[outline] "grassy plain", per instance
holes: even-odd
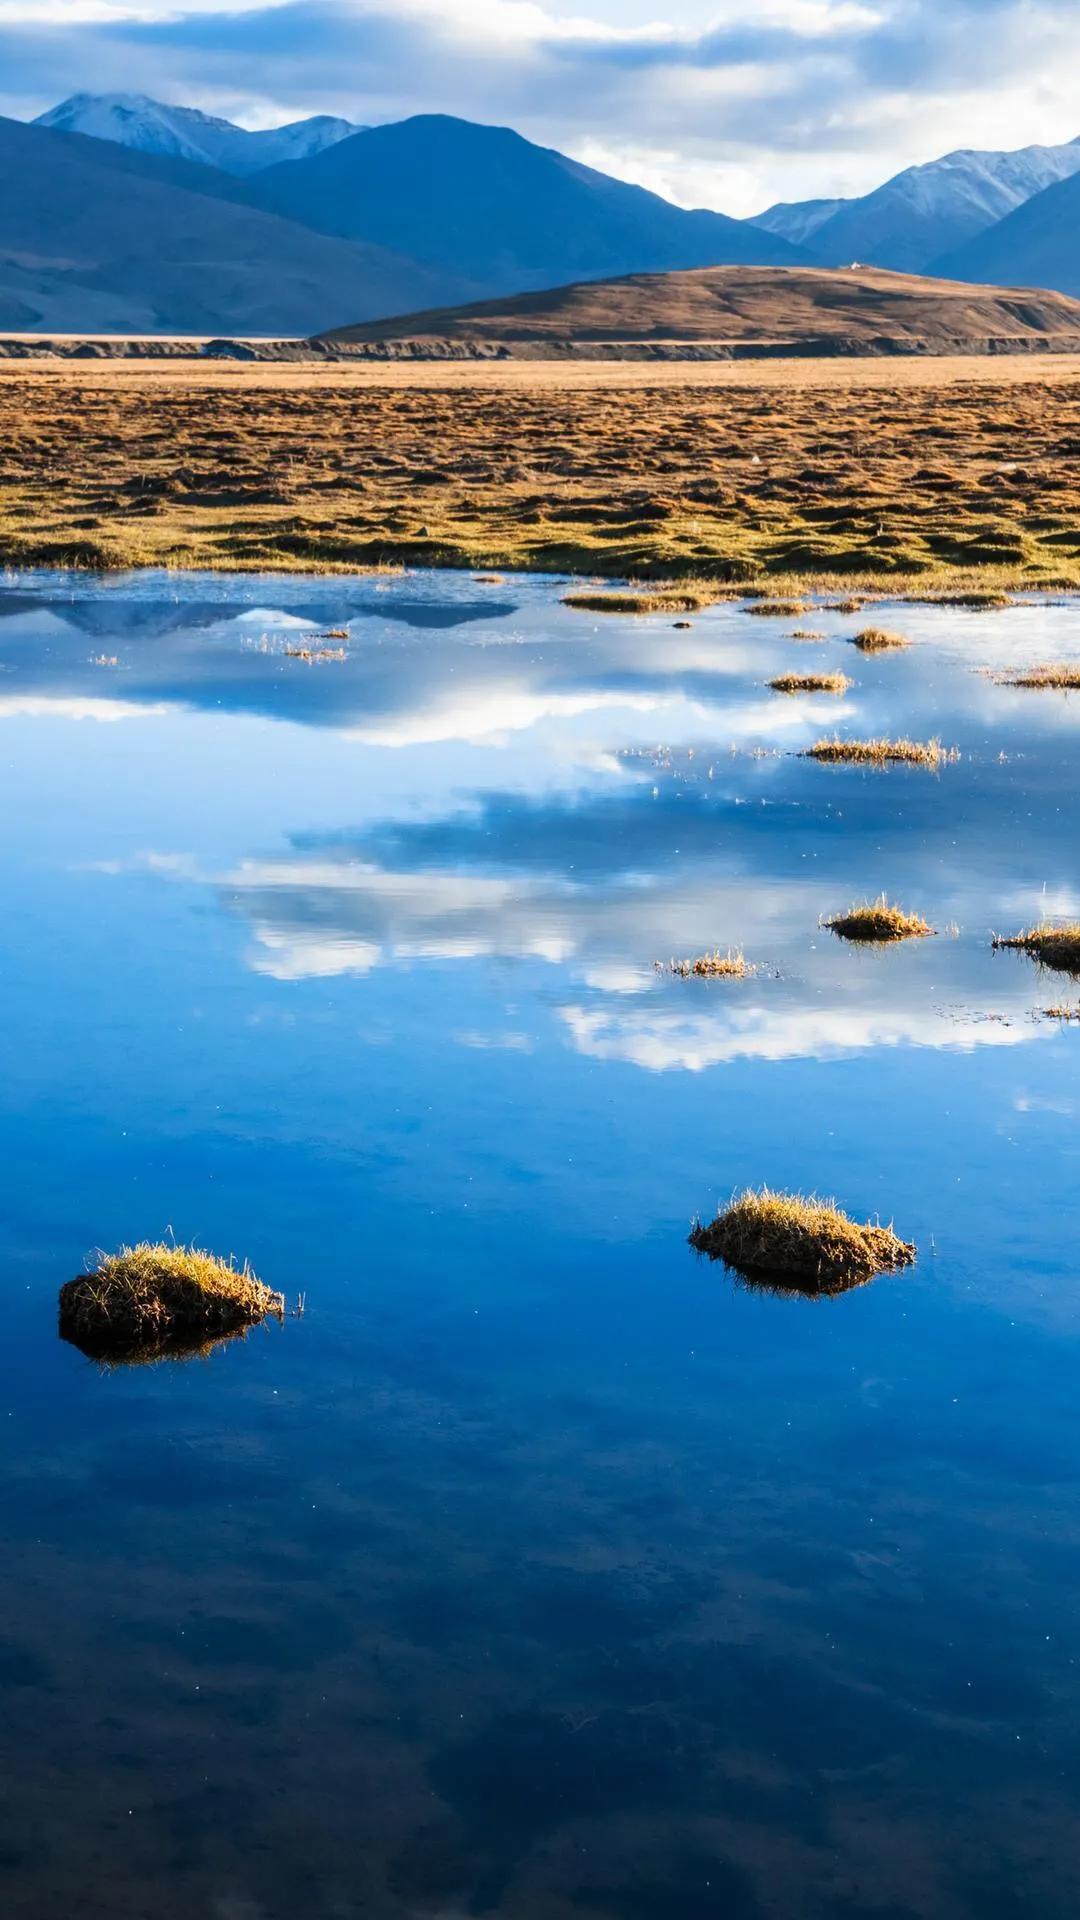
[[[538,568],[611,578],[755,584],[793,594],[809,586],[929,594],[1080,585],[1080,358],[845,360],[645,365],[586,363],[308,365],[14,361],[0,364],[0,564],[338,569],[419,564],[486,569]]]

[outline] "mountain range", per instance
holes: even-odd
[[[908,168],[871,193],[858,199],[778,204],[758,217],[755,223],[812,251],[822,265],[848,265],[854,261],[909,272],[935,272],[943,261],[1047,189],[1080,171],[1080,139],[1061,146],[1034,146],[1012,152],[960,150],[929,163]]]
[[[500,128],[432,114],[369,129],[326,115],[255,133],[192,109],[125,94],[79,94],[29,124],[0,119],[0,330],[65,332],[306,334],[390,316],[582,282],[701,267],[863,265],[1080,292],[1080,142],[1004,153],[959,152],[905,171],[861,199],[784,203],[749,221],[678,206]]]

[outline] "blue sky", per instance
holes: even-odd
[[[260,126],[322,110],[369,123],[437,110],[516,126],[526,134],[682,201],[747,214],[775,199],[864,190],[900,167],[959,146],[1012,146],[1080,135],[1080,0],[668,0],[590,0],[276,0],[0,0],[0,111],[27,118],[74,90],[140,90]]]

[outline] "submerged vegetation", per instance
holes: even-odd
[[[944,748],[940,741],[918,742],[907,739],[893,740],[883,737],[866,740],[843,740],[837,736],[832,738],[822,738],[806,749],[801,757],[812,758],[825,763],[841,763],[880,767],[891,763],[912,764],[935,768],[959,758],[957,750]]]
[[[761,1276],[816,1292],[840,1291],[880,1274],[913,1264],[917,1249],[898,1238],[891,1228],[854,1222],[830,1201],[762,1189],[742,1192],[710,1225],[696,1225],[689,1236],[692,1247],[747,1276]]]
[[[1080,690],[1080,663],[1067,664],[1048,664],[1006,673],[996,676],[1000,684],[1018,688],[1057,690]]]
[[[994,936],[992,944],[995,950],[1017,950],[1025,952],[1050,969],[1080,976],[1080,922],[1068,922],[1060,925],[1045,923],[1011,936]]]
[[[746,978],[756,970],[746,960],[741,950],[730,949],[725,953],[717,951],[682,960],[671,960],[665,969],[663,963],[657,962],[657,968],[679,978]]]
[[[904,636],[887,629],[871,627],[863,630],[854,637],[853,644],[857,649],[865,653],[873,653],[905,649],[912,643]]]
[[[825,920],[822,924],[841,938],[852,941],[876,944],[889,943],[911,938],[923,938],[933,935],[934,929],[919,915],[907,912],[889,901],[884,893],[875,900],[854,905],[844,914]]]
[[[62,1336],[93,1356],[127,1358],[201,1349],[216,1338],[243,1330],[284,1311],[284,1297],[264,1285],[245,1264],[243,1268],[196,1248],[160,1243],[143,1243],[100,1258],[97,1267],[62,1286],[59,1298],[59,1329]]]
[[[772,690],[783,694],[814,693],[843,694],[855,683],[843,673],[828,674],[787,674],[773,679],[768,683]]]

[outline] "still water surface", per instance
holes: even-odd
[[[1037,1016],[1080,990],[988,945],[990,933],[1079,909],[1080,700],[1008,690],[972,670],[1080,656],[1080,608],[873,611],[917,642],[907,653],[863,659],[846,642],[862,622],[834,614],[786,624],[720,606],[677,631],[669,617],[601,620],[562,608],[558,582],[415,575],[385,580],[10,577],[0,598],[4,1247],[1,1905],[5,1920],[461,1920],[1003,1920],[1073,1916],[1080,1902],[1080,1515],[1080,1031]],[[103,1372],[55,1337],[55,1293],[91,1249],[168,1230],[241,1257],[308,1311],[193,1363]],[[918,1268],[830,1302],[756,1296],[686,1249],[691,1216],[760,1181],[819,1190],[919,1241]],[[940,772],[828,769],[795,756],[830,729],[939,735],[963,757]],[[891,952],[845,948],[817,920],[885,887],[941,933]],[[760,970],[745,982],[672,981],[654,962],[737,945]],[[770,674],[821,667],[857,681],[841,700],[771,695]],[[347,659],[308,664],[284,651],[345,626]],[[825,644],[792,643],[792,623],[827,632]]]

